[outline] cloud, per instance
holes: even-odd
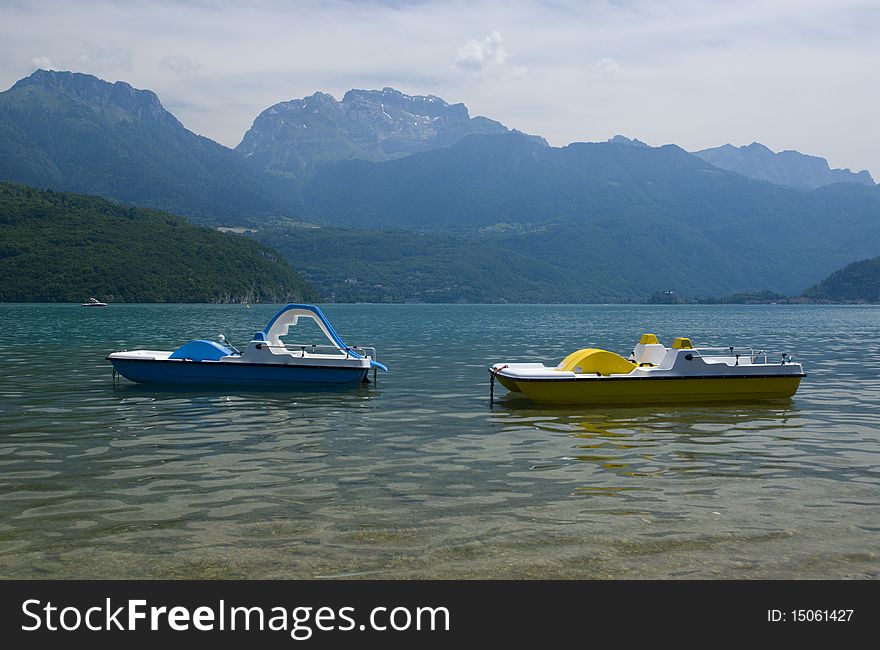
[[[161,69],[169,71],[179,75],[191,75],[196,73],[205,66],[198,64],[192,61],[189,57],[182,55],[176,55],[163,57],[159,61]]]
[[[509,54],[504,47],[502,35],[498,31],[493,31],[481,40],[470,39],[458,49],[456,63],[458,67],[475,70],[480,70],[492,66],[502,66],[506,64],[509,58]]]
[[[127,48],[111,44],[105,44],[97,47],[89,47],[77,56],[77,62],[85,71],[103,73],[109,73],[121,71],[130,71],[134,69],[132,52]]]
[[[455,64],[457,68],[483,75],[491,75],[502,78],[513,78],[521,76],[526,72],[525,68],[512,65],[510,55],[504,45],[503,37],[499,31],[492,31],[482,39],[470,39],[458,48]]]
[[[613,78],[620,78],[622,70],[620,66],[615,59],[606,56],[597,61],[594,65],[594,67],[606,75]]]
[[[616,133],[636,134],[652,143],[674,142],[694,151],[730,141],[741,145],[757,139],[775,150],[794,149],[826,157],[834,167],[867,168],[880,177],[880,130],[875,127],[880,85],[870,83],[880,59],[880,6],[860,0],[743,0],[732,4],[707,0],[627,1],[527,0],[167,0],[136,1],[102,0],[0,0],[0,91],[32,72],[35,66],[82,71],[155,91],[188,128],[234,147],[259,113],[274,103],[323,91],[340,98],[348,89],[394,87],[410,94],[433,94],[524,131],[543,135],[557,147],[575,140],[604,140]]]
[[[47,70],[52,68],[52,64],[50,59],[45,56],[37,56],[39,57],[34,57],[31,61],[32,66],[36,68],[46,69]]]

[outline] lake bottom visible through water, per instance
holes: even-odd
[[[391,372],[355,390],[306,392],[164,389],[112,381],[106,353],[119,349],[172,349],[192,338],[214,338],[221,333],[240,347],[270,320],[278,305],[114,305],[102,310],[76,306],[2,304],[0,308],[2,375],[0,379],[0,578],[742,578],[880,578],[880,345],[875,341],[879,308],[851,306],[323,305],[336,330],[351,344],[374,345]],[[780,402],[646,407],[541,407],[496,389],[490,406],[487,367],[498,360],[555,363],[575,349],[595,346],[626,354],[644,331],[656,333],[665,344],[680,335],[706,346],[749,344],[794,353],[808,373],[794,399]]]

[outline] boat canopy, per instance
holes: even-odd
[[[296,326],[300,318],[304,317],[314,320],[325,335],[336,347],[343,351],[349,350],[349,348],[335,331],[323,312],[316,306],[304,304],[288,304],[278,312],[264,329],[263,334],[270,345],[282,345],[280,338],[288,334],[290,327]]]
[[[188,359],[192,361],[218,361],[225,357],[233,355],[233,350],[215,341],[201,340],[193,340],[180,347],[167,358],[172,359]]]
[[[626,359],[612,352],[600,349],[590,348],[585,348],[568,355],[555,369],[562,371],[573,372],[577,374],[595,374],[606,376],[613,374],[627,374],[633,371],[637,366],[635,362]]]
[[[363,354],[357,352],[346,344],[337,333],[321,310],[317,306],[305,304],[288,304],[275,315],[263,331],[254,336],[256,340],[266,340],[270,345],[283,346],[280,338],[288,334],[290,327],[296,326],[299,319],[304,317],[314,320],[325,335],[339,350],[354,358],[364,358]],[[370,363],[372,367],[376,367],[387,373],[387,366],[371,358]]]

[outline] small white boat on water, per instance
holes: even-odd
[[[765,400],[789,398],[794,395],[805,373],[801,364],[793,361],[788,353],[774,354],[748,347],[695,348],[689,338],[677,338],[669,348],[662,345],[654,334],[644,334],[628,359],[603,349],[585,348],[572,353],[556,366],[546,366],[542,363],[496,363],[489,370],[493,386],[496,379],[511,392],[521,393],[534,402],[569,404],[638,404]]]
[[[117,372],[131,381],[143,383],[186,385],[231,385],[242,388],[275,388],[352,387],[364,383],[370,370],[387,372],[387,367],[376,360],[376,350],[370,347],[348,346],[335,331],[321,310],[316,305],[290,304],[281,309],[261,332],[257,332],[241,353],[221,335],[219,341],[193,340],[172,351],[138,350],[113,352],[107,358]],[[327,340],[326,344],[287,344],[282,339],[301,319],[314,321]]]
[[[92,297],[85,303],[80,304],[83,307],[107,307],[109,303],[99,302],[96,298]]]

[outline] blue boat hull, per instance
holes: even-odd
[[[204,362],[110,359],[117,372],[127,379],[140,383],[179,385],[216,385],[246,387],[288,387],[298,389],[313,387],[355,387],[364,381],[368,368],[317,367],[309,366]]]

